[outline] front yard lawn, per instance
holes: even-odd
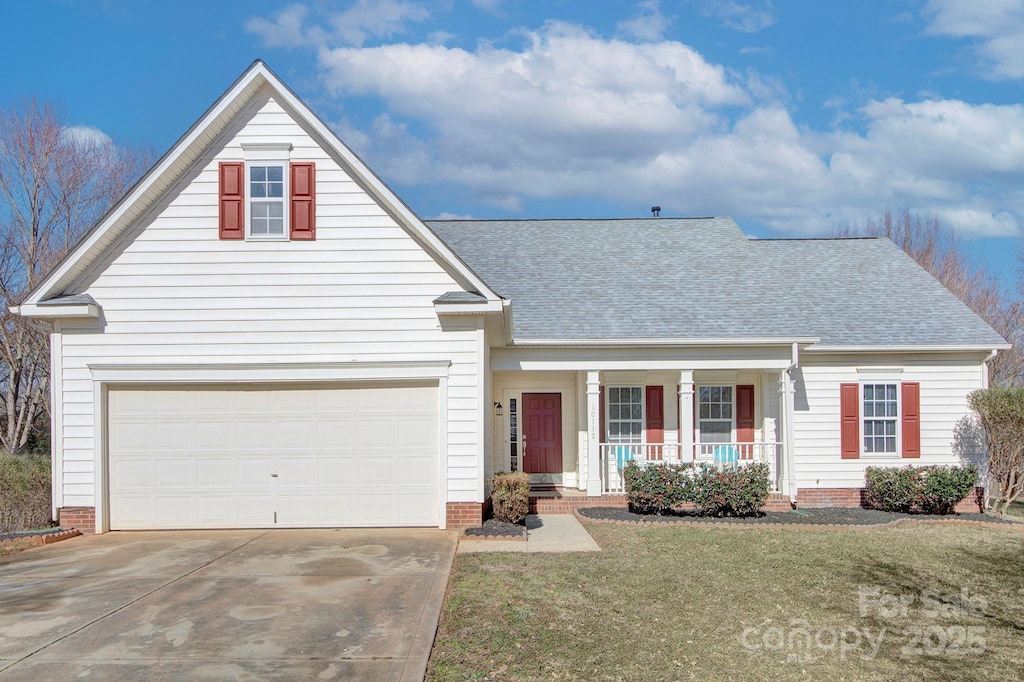
[[[952,525],[914,525],[874,531],[641,527],[587,522],[586,527],[604,551],[598,554],[457,554],[427,680],[761,680],[768,679],[847,680],[1016,680],[1022,677],[1024,629],[1024,531]]]

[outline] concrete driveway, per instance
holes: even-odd
[[[0,560],[0,680],[129,679],[149,680],[218,679],[422,680],[434,636],[456,543],[455,533],[435,530],[345,530],[125,532],[77,538]]]

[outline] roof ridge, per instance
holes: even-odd
[[[615,217],[593,218],[477,218],[462,218],[452,219],[432,218],[424,219],[425,222],[432,223],[481,222],[580,222],[585,221],[589,222],[636,221],[652,221],[697,220],[710,220],[731,219],[725,216],[664,217]]]

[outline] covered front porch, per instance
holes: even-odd
[[[492,362],[492,384],[495,409],[491,471],[521,471],[529,473],[535,494],[596,497],[621,495],[623,491],[622,470],[628,463],[711,463],[723,465],[767,464],[773,493],[793,495],[791,437],[788,433],[793,406],[793,386],[789,371],[794,365],[795,347],[758,348],[750,355],[767,357],[731,357],[714,361],[721,349],[704,350],[702,358],[685,359],[693,349],[680,350],[677,358],[648,361],[605,359],[597,369],[577,367],[586,360],[566,353],[531,353],[521,350],[495,352]]]

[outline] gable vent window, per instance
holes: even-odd
[[[283,237],[285,233],[285,174],[284,167],[280,165],[251,165],[249,182],[250,194],[250,237]]]

